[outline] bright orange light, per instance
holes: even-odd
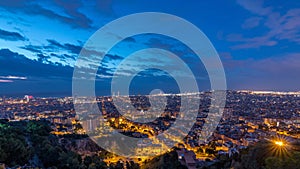
[[[290,154],[289,150],[291,146],[290,146],[288,141],[286,140],[284,136],[280,135],[281,136],[278,136],[272,140],[270,140],[272,144],[271,144],[270,148],[270,152],[272,156],[281,157],[286,157],[290,156]]]
[[[275,141],[275,144],[279,146],[284,146],[284,143],[281,141]]]

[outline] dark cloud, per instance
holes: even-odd
[[[53,53],[51,53],[50,56],[53,57],[59,58],[61,61],[65,61],[65,59],[70,59],[74,60],[77,58],[73,55],[64,54],[60,55]]]
[[[44,61],[49,61],[51,57],[55,57],[60,59],[62,62],[66,62],[67,58],[68,59],[76,60],[77,57],[82,50],[83,54],[84,55],[88,56],[83,59],[87,61],[88,62],[94,63],[93,61],[93,57],[95,57],[103,55],[103,52],[98,51],[90,49],[84,49],[79,45],[72,44],[68,43],[60,43],[55,40],[51,39],[47,39],[48,44],[39,46],[33,45],[27,45],[19,48],[27,50],[31,52]],[[104,59],[105,63],[106,62],[113,60],[119,60],[123,59],[123,57],[116,55],[112,55],[108,54]],[[59,52],[67,52],[63,54],[56,54]],[[45,57],[39,57],[42,56],[47,56],[46,60],[45,59]]]
[[[70,21],[70,23],[74,22],[75,23],[81,27],[84,28],[89,28],[91,27],[92,21],[85,15],[83,13],[79,12],[79,8],[83,5],[81,0],[72,0],[72,2],[71,2],[68,0],[55,0],[54,2],[59,6],[63,8],[66,13],[72,18]]]
[[[19,48],[24,49],[34,53],[43,53],[41,52],[42,48],[39,46],[30,45],[26,45]]]
[[[8,49],[0,49],[0,68],[1,66],[0,73],[3,75],[7,75],[14,74],[27,77],[31,76],[46,77],[71,77],[72,75],[73,68],[69,66],[64,66],[53,63],[49,64],[46,64],[42,62],[43,60],[48,58],[49,57],[41,54],[38,54],[38,55],[40,59],[36,60],[33,60],[29,59],[23,55],[12,51]]]
[[[62,60],[63,61],[66,59],[71,59],[75,60],[76,59],[76,55],[79,54],[80,50],[81,50],[81,46],[71,44],[67,43],[66,44],[62,44],[56,41],[51,39],[47,39],[48,43],[49,43],[48,45],[40,46],[30,45],[26,45],[19,48],[27,50],[33,53],[40,59],[46,57],[40,57],[41,55],[46,56],[46,53],[50,54],[47,57],[47,61],[52,55],[52,57],[56,57]],[[58,50],[63,50],[68,52],[71,54],[55,54],[54,52],[60,51]],[[45,61],[44,59],[41,60]]]
[[[54,40],[51,39],[47,39],[48,43],[49,41],[49,46],[57,48],[58,47],[59,48],[63,48],[63,45],[62,45],[58,42]]]
[[[81,47],[79,46],[68,44],[63,45],[58,42],[54,40],[49,40],[48,38],[48,45],[40,46],[28,45],[19,48],[27,50],[33,53],[37,56],[39,60],[45,62],[49,62],[50,64],[51,57],[55,57],[60,59],[62,62],[66,62],[66,59],[70,59],[75,60],[76,58],[76,56],[79,52]],[[61,51],[59,50],[63,50],[70,53],[71,54],[56,54],[55,52]]]
[[[69,66],[65,66],[58,63],[54,63],[50,62],[45,63],[42,61],[49,59],[48,55],[41,54],[37,54],[38,58],[38,60],[32,60],[23,55],[16,52],[14,52],[8,49],[0,49],[0,68],[1,66],[0,73],[2,75],[8,75],[15,74],[20,76],[31,77],[35,77],[46,78],[55,77],[66,78],[70,81],[73,74],[73,68]],[[102,67],[98,69],[98,73],[104,75],[112,75],[110,68]],[[70,57],[72,56],[61,55],[57,55],[52,53],[50,56],[60,57],[63,58]],[[86,72],[90,72],[89,71],[90,68],[80,68]],[[93,64],[89,67],[93,68]]]
[[[71,25],[72,27],[79,28],[91,28],[92,21],[86,17],[77,18],[74,16],[66,16],[60,15],[51,10],[44,8],[38,5],[33,5],[35,6],[32,6],[26,10],[24,12],[30,15],[41,15],[46,17],[50,19],[55,19],[63,23],[65,23]],[[83,14],[80,15],[84,16]]]
[[[42,54],[37,54],[38,60],[39,62],[48,63],[49,63],[48,59],[50,59],[50,56]]]
[[[16,32],[12,32],[0,29],[0,38],[5,40],[14,41],[23,41],[27,40],[25,37],[20,34]]]
[[[49,43],[49,45],[47,46],[43,46],[43,48],[47,49],[51,49],[53,50],[58,49],[62,49],[67,51],[73,54],[79,54],[82,48],[81,46],[76,45],[68,43],[62,44],[56,41],[51,39],[47,39],[47,40]]]
[[[124,59],[124,58],[118,55],[117,55],[108,54],[104,56],[110,60],[120,60]]]
[[[74,55],[63,54],[63,57],[66,58],[72,59],[75,60],[76,59]]]
[[[61,59],[65,59],[65,57],[61,55],[58,55],[54,53],[49,54],[51,55],[49,56],[54,57]]]
[[[66,15],[63,15],[59,14],[52,10],[46,8],[38,4],[31,0],[14,0],[10,1],[0,1],[0,6],[12,12],[20,12],[25,13],[25,14],[34,16],[38,15],[46,17],[53,20],[57,20],[63,23],[71,25],[72,27],[79,28],[91,28],[92,22],[87,16],[80,12],[79,13],[79,9],[82,5],[80,0],[79,2],[79,0],[70,2],[71,1],[54,1],[56,6],[62,8]]]
[[[43,59],[47,59],[48,57],[44,55],[39,54],[39,60],[32,60],[21,54],[12,51],[8,49],[0,49],[0,75],[5,76],[9,75],[27,77],[27,80],[18,81],[14,81],[7,85],[1,82],[0,91],[1,95],[20,96],[26,94],[30,94],[42,96],[56,96],[71,95],[71,87],[73,68],[69,66],[64,66],[60,64],[56,63],[43,63]]]
[[[96,56],[103,55],[103,53],[102,52],[90,49],[86,49],[81,46],[68,43],[62,44],[54,40],[47,40],[49,43],[49,45],[43,47],[43,48],[48,49],[59,50],[63,50],[67,51],[71,54],[74,54],[72,55],[69,55],[65,54],[61,56],[64,56],[66,58],[76,59],[76,57],[74,55],[77,55],[82,51],[84,51],[84,54],[91,56]],[[110,60],[113,59],[117,60],[119,59],[123,59],[123,57],[116,55],[106,55]]]
[[[74,54],[79,54],[82,48],[83,47],[79,46],[67,43],[68,44],[64,44],[64,48],[63,46],[64,49],[69,51],[70,52]]]

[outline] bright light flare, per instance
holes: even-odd
[[[275,144],[279,146],[284,146],[284,143],[281,141],[275,141]]]
[[[288,157],[290,156],[290,152],[289,151],[290,147],[289,143],[284,136],[278,136],[272,140],[269,141],[271,141],[270,152],[272,156],[280,157],[283,158]]]

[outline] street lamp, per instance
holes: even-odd
[[[285,145],[284,144],[282,141],[275,141],[275,143],[276,145],[281,147]]]

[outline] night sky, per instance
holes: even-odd
[[[216,49],[220,56],[226,73],[228,89],[237,90],[264,90],[287,91],[300,91],[300,1],[295,0],[279,1],[247,1],[239,0],[217,1],[143,0],[103,0],[93,1],[75,0],[71,1],[59,0],[48,1],[18,0],[0,1],[0,96],[21,96],[28,94],[35,96],[72,96],[72,82],[73,68],[79,53],[82,47],[92,34],[104,25],[120,17],[139,12],[162,12],[172,14],[184,18],[195,25],[205,33]],[[129,54],[141,49],[157,47],[168,50],[180,56],[191,68],[197,76],[197,80],[200,90],[209,90],[209,83],[206,72],[201,62],[193,60],[197,57],[183,44],[173,39],[158,35],[146,34],[128,38],[117,45],[106,55],[105,64],[99,69],[96,83],[98,95],[110,95],[110,80],[118,64]],[[135,78],[130,88],[135,93],[148,94],[152,89],[161,88],[166,92],[178,92],[178,88],[173,79],[160,70],[147,70]],[[155,64],[153,60],[149,62],[146,56],[139,59],[138,63]]]

